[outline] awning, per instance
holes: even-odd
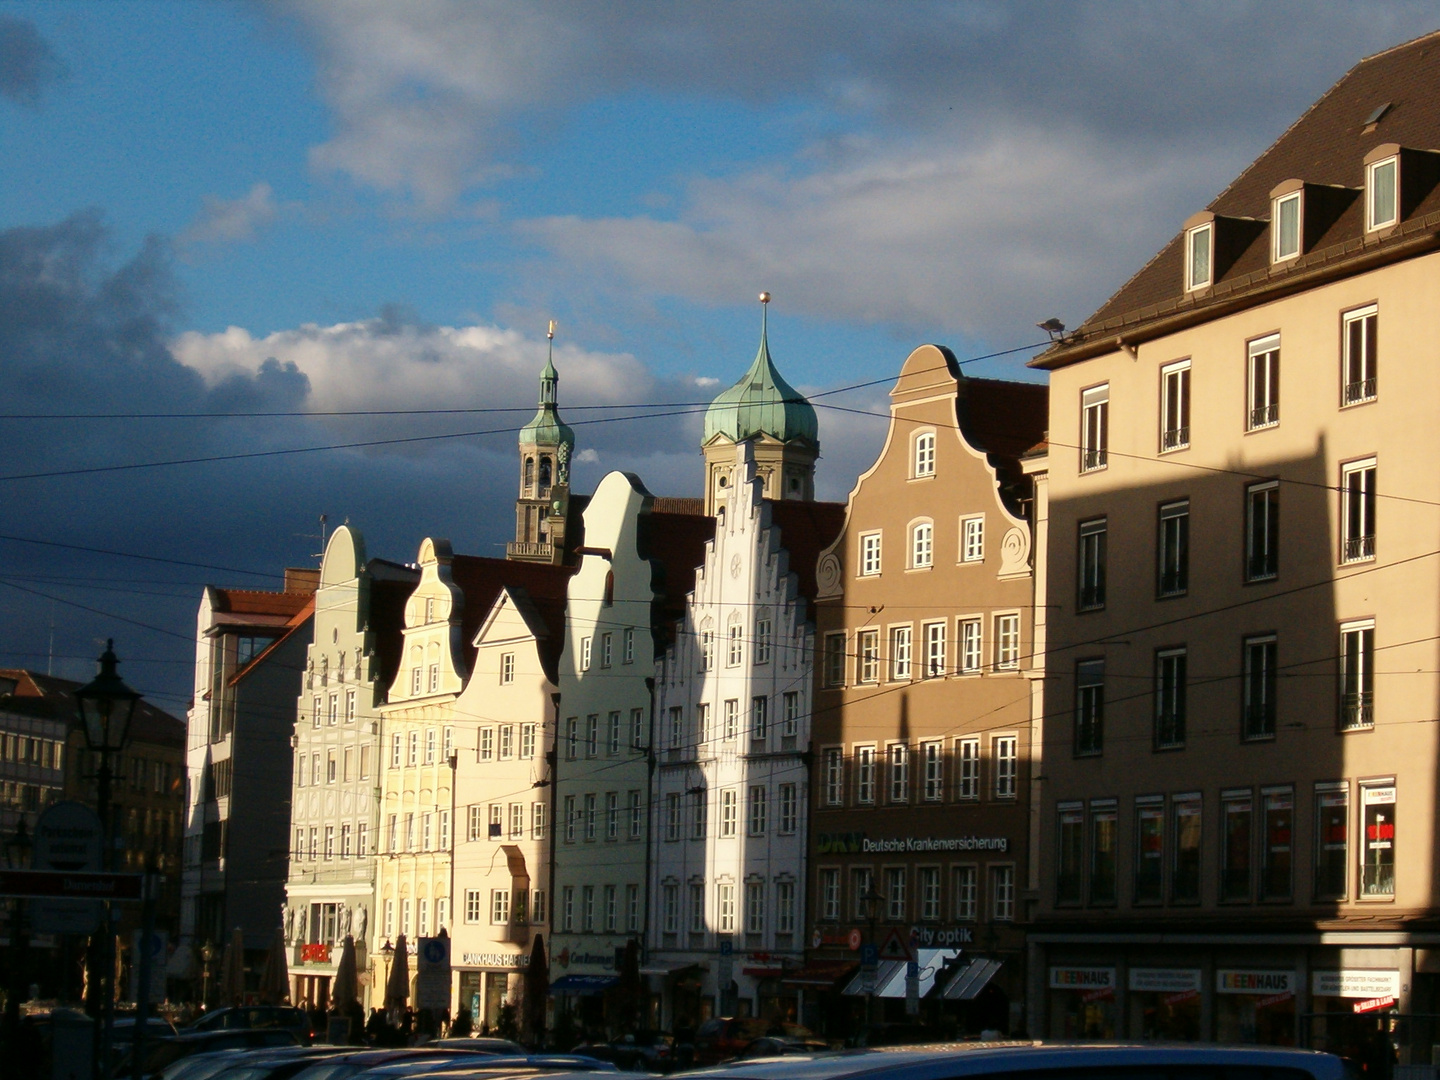
[[[958,958],[960,954],[958,949],[918,949],[915,957],[919,968],[919,995],[924,998],[932,989],[936,979],[947,963]],[[880,998],[905,999],[908,965],[906,961],[887,960],[880,962],[877,969],[874,996]],[[847,996],[867,996],[862,988],[864,973],[858,973],[844,992]]]
[[[550,984],[549,990],[551,994],[565,994],[584,996],[601,993],[620,982],[618,976],[608,975],[567,974]]]
[[[991,980],[1002,965],[1002,961],[978,958],[959,970],[943,989],[940,996],[943,1000],[973,1000]]]
[[[882,960],[878,962],[874,985],[877,991],[889,981],[898,970],[903,975],[905,968],[905,961]],[[863,968],[858,971],[843,991],[844,996],[864,997],[869,995],[863,987],[865,980],[865,973]]]
[[[691,961],[666,964],[657,964],[639,968],[639,974],[646,976],[668,976],[699,967],[699,962]]]
[[[746,966],[741,968],[742,974],[750,977],[763,979],[770,978],[780,978],[786,973],[783,966],[775,965],[773,966]]]
[[[857,966],[856,961],[844,960],[832,960],[828,961],[814,961],[785,975],[782,980],[783,984],[789,986],[831,988],[838,981],[854,972]]]

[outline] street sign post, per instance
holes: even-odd
[[[22,870],[0,869],[0,896],[39,898],[140,901],[142,892],[142,875],[134,873],[67,872],[43,870]]]
[[[416,995],[416,1007],[423,1009],[448,1010],[450,1005],[451,969],[449,936],[419,938]]]
[[[919,985],[920,981],[919,962],[912,960],[907,963],[906,978],[906,1015],[914,1016],[918,1015],[920,1011]]]
[[[103,837],[99,818],[89,806],[73,801],[62,801],[49,806],[38,818],[35,827],[31,866],[36,870],[96,872],[102,870]],[[98,900],[80,899],[51,899],[49,903],[34,906],[30,913],[32,929],[39,933],[89,935],[95,933],[101,922],[102,905]]]

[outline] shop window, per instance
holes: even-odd
[[[1348,784],[1342,783],[1316,786],[1315,797],[1316,845],[1314,895],[1316,900],[1344,900],[1348,894],[1349,848],[1349,797]]]
[[[1395,890],[1396,791],[1394,784],[1367,785],[1360,788],[1363,816],[1364,842],[1360,894],[1362,898],[1393,899]]]
[[[1262,791],[1264,841],[1261,853],[1262,861],[1260,899],[1274,901],[1289,901],[1292,895],[1293,815],[1294,798],[1292,790],[1287,788]]]
[[[1163,797],[1152,797],[1136,801],[1136,838],[1134,900],[1136,904],[1159,903],[1163,900],[1164,843],[1164,808]]]
[[[1198,903],[1200,899],[1201,879],[1202,805],[1199,795],[1176,795],[1172,807],[1174,856],[1171,885],[1171,901],[1177,904]]]

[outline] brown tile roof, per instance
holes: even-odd
[[[234,672],[228,681],[228,685],[235,686],[251,673],[267,662],[279,648],[297,634],[308,633],[311,629],[315,603],[313,594],[307,598],[307,603],[284,624],[284,632],[273,639],[243,667]]]
[[[0,678],[7,686],[12,680],[16,685],[9,694],[0,694],[0,713],[57,721],[67,724],[70,730],[78,730],[80,726],[74,694],[83,684],[21,669],[0,669]],[[186,725],[183,721],[154,706],[142,697],[132,721],[130,738],[134,741],[180,749],[185,745]]]
[[[845,520],[846,504],[841,503],[770,500],[771,522],[780,529],[780,541],[787,552],[789,570],[797,575],[799,594],[808,603],[813,602],[817,593],[816,568],[819,554],[839,536]]]
[[[286,592],[232,589],[211,586],[212,610],[218,613],[241,615],[263,615],[290,618],[313,600],[313,592]]]
[[[696,570],[704,562],[705,543],[714,536],[715,518],[701,515],[651,512],[640,516],[639,549],[641,557],[652,560],[652,582],[658,594],[652,606],[651,621],[657,652],[672,642],[677,621],[683,618],[687,594],[693,589]]]
[[[1377,146],[1391,142],[1412,150],[1440,150],[1440,112],[1434,90],[1440,83],[1440,31],[1361,60],[1206,207],[1223,218],[1251,220],[1243,246],[1210,290],[1188,297],[1182,286],[1182,230],[1071,336],[1034,359],[1032,366],[1054,368],[1117,348],[1116,338],[1140,340],[1343,275],[1440,246],[1440,185],[1430,186],[1389,237],[1365,242],[1363,216],[1364,156]],[[1290,178],[1323,187],[1336,215],[1299,258],[1273,268],[1270,264],[1270,191]],[[1390,105],[1375,125],[1364,123],[1378,107]]]
[[[477,650],[473,643],[485,618],[489,613],[502,588],[507,586],[522,588],[539,610],[547,602],[564,603],[568,581],[574,571],[573,567],[536,564],[486,557],[455,555],[451,566],[452,580],[463,592],[465,599],[462,615],[462,633],[464,656],[467,666],[473,666]]]
[[[703,498],[681,497],[670,497],[656,496],[653,500],[651,509],[653,513],[662,514],[679,514],[699,516],[704,516],[704,502]]]

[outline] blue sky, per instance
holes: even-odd
[[[1173,3],[503,3],[365,0],[0,2],[0,364],[9,392],[3,414],[521,407],[533,402],[547,319],[556,318],[564,405],[706,400],[744,371],[756,348],[758,290],[772,291],[771,348],[785,376],[807,392],[886,377],[920,342],[948,343],[961,357],[1035,343],[1035,322],[1054,315],[1075,326],[1360,57],[1435,28],[1429,4]],[[169,709],[183,711],[198,586],[311,561],[318,514],[355,520],[374,555],[409,559],[425,535],[448,536],[460,551],[496,554],[510,527],[514,436],[502,434],[411,446],[92,473],[72,470],[517,425],[524,416],[462,418],[1,421],[0,536],[118,550],[227,569],[207,571],[0,539],[0,662],[44,667],[54,618],[58,673],[84,676],[98,638],[114,634],[134,681]],[[580,486],[617,467],[636,470],[658,494],[694,493],[700,480],[696,416],[580,426]],[[841,500],[879,447],[880,422],[822,409],[820,496]],[[1028,379],[1023,353],[971,372]],[[882,386],[832,399],[860,409],[884,409]]]

